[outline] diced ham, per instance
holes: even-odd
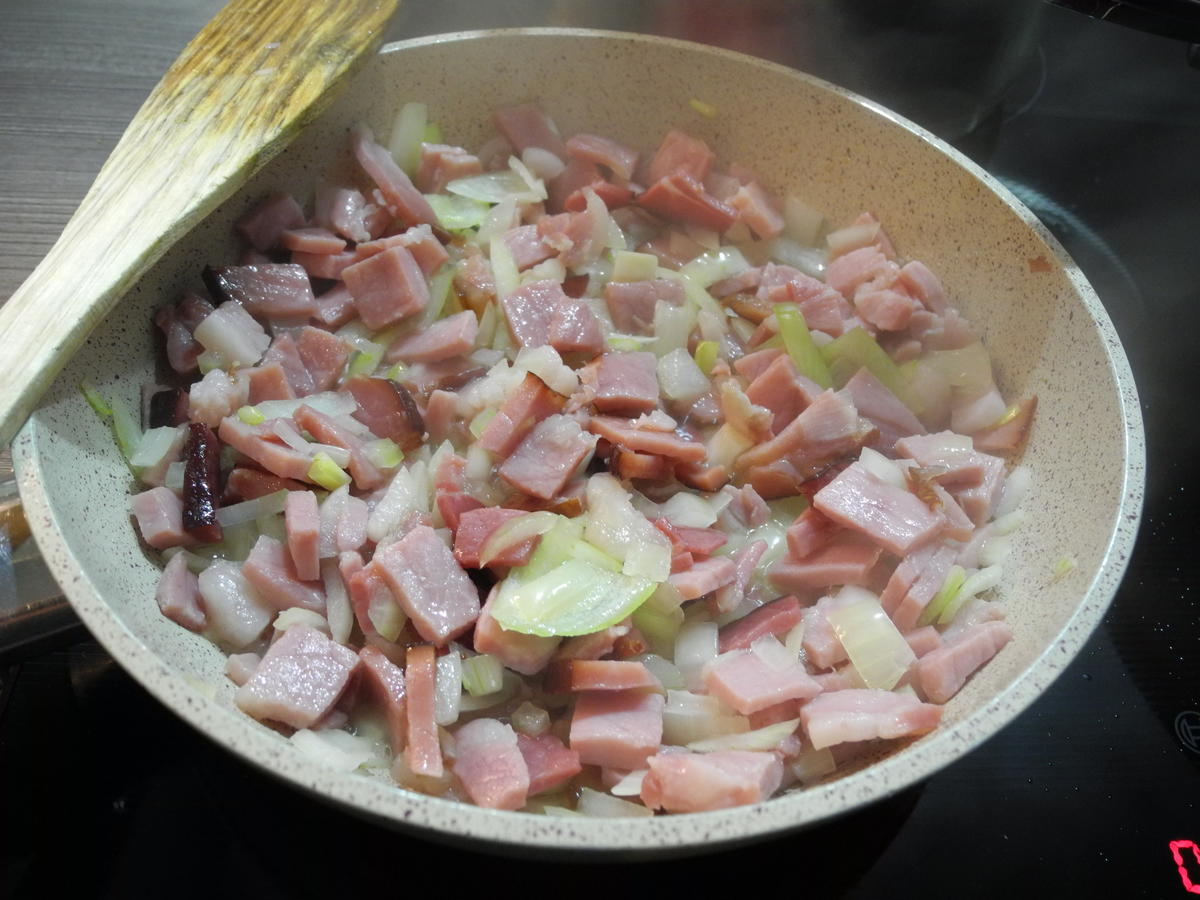
[[[631,770],[645,767],[647,759],[657,751],[662,741],[662,723],[665,700],[661,694],[637,691],[603,692],[583,692],[577,696],[570,726],[570,747],[577,752],[583,764]]]
[[[332,254],[295,251],[291,254],[291,262],[301,267],[310,279],[340,280],[345,270],[357,261],[356,251],[346,250]]]
[[[389,211],[409,225],[420,224],[438,225],[438,219],[429,204],[394,160],[390,152],[375,142],[371,131],[360,125],[352,128],[351,135],[353,152],[360,165],[376,184],[385,199]]]
[[[496,531],[505,523],[528,514],[524,511],[499,507],[484,507],[463,512],[460,516],[454,535],[454,555],[465,568],[477,568],[481,566],[480,554],[484,546]],[[490,561],[489,565],[508,566],[525,565],[540,539],[536,536],[522,541],[515,545],[502,548],[499,554]]]
[[[235,694],[235,701],[239,708],[255,718],[281,722],[298,729],[311,727],[331,711],[357,667],[358,657],[352,650],[333,641],[321,631],[302,624],[287,629],[270,647],[251,677]]]
[[[204,280],[215,300],[239,302],[253,317],[261,319],[306,319],[316,312],[316,304],[308,274],[301,266],[294,264],[264,264],[259,265],[210,268],[204,269]]]
[[[595,446],[596,438],[582,431],[576,419],[561,415],[552,415],[537,424],[498,469],[498,475],[514,488],[530,496],[548,500],[556,497]]]
[[[406,620],[384,575],[383,568],[374,559],[363,567],[353,560],[358,555],[352,551],[347,551],[339,556],[339,568],[347,587],[354,616],[365,637],[379,636],[379,630],[375,623],[377,617],[389,632],[389,637],[396,637],[391,631],[400,632]]]
[[[878,436],[871,442],[873,447],[886,455],[892,456],[897,439],[923,434],[925,430],[918,418],[864,365],[846,384],[845,389],[849,392],[859,415],[871,422],[878,430]]]
[[[772,601],[752,611],[745,616],[726,625],[720,629],[718,648],[722,654],[739,649],[749,649],[754,642],[765,635],[781,636],[787,633],[801,621],[803,611],[797,599],[793,596],[785,596]]]
[[[400,338],[388,348],[386,358],[388,362],[402,361],[408,363],[437,361],[468,353],[473,349],[478,331],[478,321],[474,313],[468,309],[440,320],[412,334]]]
[[[181,553],[173,557],[164,568],[156,589],[156,602],[161,612],[168,618],[187,629],[198,633],[204,630],[207,621],[201,598],[197,576],[188,569],[186,555]]]
[[[226,502],[233,499],[251,500],[274,493],[280,490],[305,490],[308,486],[297,481],[245,466],[238,466],[230,471],[226,483]]]
[[[223,369],[212,369],[200,380],[191,385],[188,395],[188,420],[215,428],[224,417],[230,415],[246,403],[248,383],[246,379],[230,377]]]
[[[525,761],[529,775],[529,795],[533,796],[564,784],[580,772],[582,768],[577,752],[566,747],[558,737],[550,733],[534,736],[517,733],[518,747]]]
[[[445,544],[429,526],[417,525],[400,540],[376,551],[374,559],[382,567],[384,575],[403,609],[422,638],[442,645],[470,628],[477,618],[480,610],[479,596],[474,586]]]
[[[401,246],[410,251],[421,270],[428,277],[449,260],[449,255],[428,224],[414,225],[403,232],[360,244],[355,249],[355,261],[360,261],[395,246]]]
[[[876,479],[858,462],[844,470],[813,496],[813,505],[831,519],[864,535],[891,553],[902,556],[932,539],[945,527],[945,517],[940,513],[935,513],[911,492]]]
[[[553,693],[575,693],[589,691],[662,690],[662,685],[641,662],[626,660],[587,660],[572,659],[553,662],[548,668],[544,685],[546,691]]]
[[[737,219],[737,212],[731,207],[707,193],[700,182],[686,173],[679,172],[657,180],[637,198],[637,203],[643,208],[668,220],[709,228],[722,232],[732,226]]]
[[[472,720],[455,731],[455,758],[452,769],[474,804],[484,808],[515,810],[524,805],[530,786],[529,770],[518,745],[517,736],[510,725],[491,718],[481,718]]]
[[[297,351],[302,362],[311,379],[313,393],[326,391],[333,387],[341,373],[349,355],[348,347],[340,338],[328,331],[310,326],[303,326],[295,337]]]
[[[999,502],[1004,483],[1004,464],[1002,458],[980,453],[982,458],[983,476],[979,485],[951,491],[960,508],[977,527],[991,519]]]
[[[785,351],[778,348],[769,348],[750,352],[733,362],[733,367],[736,372],[746,378],[748,382],[752,382],[764,372],[779,358],[785,355]]]
[[[292,332],[286,331],[276,335],[270,347],[262,359],[261,366],[278,365],[282,370],[293,396],[306,396],[314,392],[313,378],[305,366],[300,354],[296,339]]]
[[[458,395],[453,392],[435,389],[429,396],[423,418],[430,442],[435,446],[446,440],[450,440],[454,443],[460,443],[467,440],[465,423],[458,416]]]
[[[248,378],[248,393],[247,402],[252,405],[268,400],[292,399],[296,396],[280,363],[271,363],[266,365],[253,367],[245,370]]]
[[[745,392],[747,399],[753,404],[767,408],[773,413],[772,434],[778,434],[788,425],[822,393],[822,389],[809,379],[799,373],[788,354],[780,354],[750,383]]]
[[[842,584],[863,585],[869,583],[873,569],[881,554],[881,547],[853,533],[842,532],[809,556],[799,559],[789,554],[777,561],[768,571],[769,581],[779,589],[790,592],[805,592]]]
[[[933,625],[916,628],[903,636],[918,659],[943,646],[942,636]]]
[[[653,353],[638,351],[605,353],[600,357],[596,375],[594,404],[599,411],[632,417],[651,411],[658,407],[659,389],[657,374],[657,359]]]
[[[530,147],[537,147],[550,152],[565,163],[567,159],[567,149],[549,119],[543,111],[533,104],[525,104],[498,110],[493,114],[492,119],[498,131],[516,150],[520,154]]]
[[[280,542],[266,535],[261,534],[242,566],[242,573],[262,599],[281,611],[297,606],[320,613],[325,612],[325,596],[323,587],[317,582],[302,581],[291,559]]]
[[[421,414],[407,389],[387,379],[364,376],[356,376],[346,380],[342,387],[353,396],[359,407],[351,415],[378,437],[391,439],[406,452],[420,446],[425,429]]]
[[[464,304],[482,315],[483,305],[495,297],[496,290],[492,270],[489,262],[479,249],[469,244],[462,258],[456,266],[453,283],[456,292],[462,297]]]
[[[346,246],[346,241],[328,229],[317,227],[304,227],[285,230],[280,236],[280,245],[289,250],[321,255],[338,253],[344,250]]]
[[[367,456],[363,442],[359,437],[329,417],[305,404],[301,404],[293,415],[297,425],[309,433],[319,442],[343,448],[350,454],[348,470],[358,489],[370,491],[382,486],[388,478]]]
[[[183,505],[178,496],[167,487],[157,487],[134,495],[131,502],[131,507],[143,540],[152,547],[159,550],[177,546],[191,546],[197,542],[183,528]]]
[[[538,423],[561,411],[567,400],[549,388],[536,376],[531,373],[525,376],[518,388],[509,395],[496,413],[486,424],[478,439],[478,445],[501,459],[509,456]]]
[[[531,349],[549,344],[549,334],[554,314],[560,303],[572,302],[563,291],[560,283],[552,280],[542,280],[527,284],[505,297],[501,301],[511,335],[521,347]]]
[[[898,456],[914,460],[917,465],[935,472],[931,478],[949,489],[973,487],[983,483],[988,463],[988,456],[974,451],[971,438],[948,431],[943,431],[935,434],[914,433],[896,441],[895,449]]]
[[[940,589],[950,568],[954,563],[960,549],[953,545],[927,545],[906,556],[897,567],[880,597],[880,604],[901,631],[907,631],[915,627],[923,611]]]
[[[788,529],[786,535],[789,553],[793,558],[804,559],[814,554],[828,543],[840,530],[839,526],[814,507],[807,507]]]
[[[310,457],[282,443],[270,429],[269,423],[252,426],[244,423],[234,415],[222,420],[217,433],[221,441],[253,460],[269,472],[282,478],[309,482],[308,473],[312,461]]]
[[[190,292],[175,306],[167,305],[157,310],[154,321],[163,332],[166,340],[166,353],[168,362],[172,369],[180,374],[190,375],[197,371],[197,359],[203,349],[193,335],[194,329],[215,309],[208,301]]]
[[[406,720],[407,698],[403,671],[376,647],[366,646],[359,651],[359,676],[363,685],[378,707],[382,709],[388,728],[390,746],[393,754],[400,755],[406,744],[407,724]]]
[[[491,604],[494,596],[489,596],[482,609],[476,623],[473,638],[475,650],[480,653],[486,653],[498,658],[505,667],[525,675],[534,675],[544,670],[561,642],[559,637],[531,635],[503,629],[491,615]]]
[[[733,582],[736,576],[736,565],[730,557],[715,557],[694,563],[688,570],[669,576],[668,583],[677,590],[685,600],[692,600],[711,593]]]
[[[869,284],[861,287],[855,292],[854,299],[855,310],[861,320],[870,324],[880,331],[898,332],[907,328],[914,312],[919,308],[919,304],[905,293],[890,287]]]
[[[993,657],[1012,639],[1012,628],[1004,621],[989,621],[972,626],[954,640],[920,658],[915,666],[916,680],[923,695],[935,703],[945,703],[959,691],[970,676]]]
[[[801,708],[802,725],[813,747],[819,749],[842,743],[911,736],[925,733],[934,729],[940,721],[942,710],[940,706],[924,703],[913,697],[888,691],[868,689],[844,689],[820,694]]]
[[[539,233],[537,225],[530,224],[515,227],[504,233],[502,239],[512,255],[518,271],[523,271],[557,254],[555,249],[547,245]]]
[[[989,427],[977,432],[972,435],[975,448],[980,451],[995,453],[1006,453],[1019,449],[1024,443],[1037,407],[1037,396],[1035,395],[1018,403],[1016,414],[1009,420],[1002,424]]]
[[[764,188],[755,181],[740,187],[726,202],[736,211],[740,220],[761,240],[772,240],[782,232],[785,224],[784,219],[769,195]]]
[[[207,617],[206,636],[226,650],[241,650],[257,640],[276,615],[276,609],[260,597],[242,573],[240,563],[217,559],[198,575],[198,585]]]
[[[898,274],[898,267],[887,259],[879,249],[872,245],[852,250],[831,260],[827,266],[824,274],[826,283],[847,298],[853,297],[858,287],[869,282],[886,281],[891,274],[892,281]]]
[[[617,642],[631,633],[632,627],[628,619],[626,621],[591,634],[570,637],[564,640],[553,656],[555,660],[575,659],[586,660],[600,659],[613,653]]]
[[[297,576],[304,581],[317,581],[320,577],[320,559],[318,553],[318,543],[320,527],[319,509],[316,496],[311,490],[290,492],[285,499],[284,518],[289,551]]]
[[[405,760],[410,770],[415,774],[435,778],[442,777],[444,766],[437,727],[435,722],[436,694],[436,655],[434,647],[429,645],[420,645],[407,650],[405,674],[406,701],[406,733]]]
[[[782,668],[774,668],[752,650],[733,650],[720,655],[705,666],[703,678],[707,691],[740,714],[747,715],[788,700],[811,698],[820,693],[821,688],[806,672],[798,660],[792,665]]]
[[[375,254],[346,268],[341,275],[354,300],[355,306],[362,321],[373,330],[378,330],[425,309],[429,301],[428,286],[423,273],[412,253],[405,246],[397,244],[380,253]]]
[[[938,278],[921,262],[914,260],[901,267],[899,273],[900,283],[929,310],[939,315],[945,312],[948,304],[944,288]]]
[[[305,221],[303,210],[292,196],[282,191],[269,196],[259,203],[237,221],[235,227],[251,247],[263,253],[278,246],[280,235],[286,230],[303,226]]]
[[[661,278],[634,282],[608,282],[603,288],[603,297],[615,326],[620,332],[634,334],[648,334],[653,326],[656,305],[660,301],[676,306],[684,302],[684,292],[682,281]]]
[[[760,495],[750,486],[744,486],[740,488],[727,487],[722,490],[722,494],[730,498],[730,502],[721,513],[718,520],[720,525],[728,531],[735,527],[749,529],[758,527],[768,521],[771,515],[770,508]]]
[[[707,178],[715,159],[715,155],[703,141],[678,130],[673,129],[665,135],[649,165],[646,182],[652,183],[671,175],[682,172],[687,174],[698,182],[702,182]]]
[[[703,463],[707,455],[705,445],[697,441],[673,431],[662,431],[639,425],[640,419],[623,419],[611,416],[593,416],[588,423],[588,429],[613,444],[627,450],[667,457],[683,462]]]
[[[803,475],[830,462],[858,447],[864,433],[860,420],[852,403],[844,393],[829,390],[820,394],[789,424],[774,437],[747,450],[737,459],[737,467],[745,469],[769,465],[776,461],[785,461]]]
[[[479,174],[483,171],[480,160],[460,147],[442,144],[422,143],[420,156],[415,181],[422,193],[428,194],[441,192],[450,181]]]
[[[261,657],[255,653],[234,653],[227,658],[224,670],[227,677],[236,685],[240,687],[248,681],[261,661]]]
[[[649,771],[642,781],[641,798],[645,806],[673,813],[704,812],[761,802],[772,796],[782,784],[783,764],[776,754],[768,752],[742,751],[721,751],[710,753],[674,752],[657,754],[647,761]]]
[[[317,187],[314,205],[314,220],[316,224],[331,230],[349,241],[360,243],[370,240],[371,235],[365,221],[369,206],[363,194],[355,188],[322,185]]]
[[[639,155],[636,150],[605,137],[584,133],[577,133],[566,142],[566,151],[572,159],[580,159],[607,167],[616,176],[627,181],[632,179]]]
[[[584,353],[591,355],[601,352],[606,346],[599,322],[589,307],[578,299],[567,297],[555,306],[547,330],[547,343],[561,354]]]
[[[669,461],[659,456],[639,453],[615,447],[609,460],[609,469],[620,478],[628,480],[641,479],[658,480],[668,478],[672,472],[672,467]]]

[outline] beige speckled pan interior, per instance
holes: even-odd
[[[1108,317],[1081,273],[1032,214],[991,178],[931,135],[870,103],[780,66],[697,45],[614,33],[530,29],[445,36],[390,45],[368,65],[330,111],[235,197],[168,253],[88,342],[14,446],[21,488],[35,535],[54,573],[92,633],[137,680],[184,719],[240,756],[303,789],[382,821],[438,838],[490,842],[494,848],[670,854],[746,840],[810,824],[883,797],[930,775],[979,744],[1015,717],[1057,677],[1102,618],[1125,569],[1142,506],[1144,447],[1138,400],[1128,364]],[[1026,525],[1016,537],[1003,593],[1016,638],[948,705],[941,729],[843,777],[752,807],[702,814],[631,820],[581,820],[489,811],[409,793],[382,781],[335,772],[301,755],[287,740],[236,711],[219,650],[159,615],[153,597],[158,568],[136,539],[128,513],[131,481],[110,437],[75,389],[82,378],[131,405],[155,374],[152,311],[199,284],[201,266],[235,259],[230,223],[257,198],[279,188],[310,198],[313,178],[348,162],[346,128],[363,119],[385,136],[394,112],[408,100],[426,101],[447,142],[474,148],[491,135],[489,113],[498,106],[532,99],[547,108],[565,134],[588,129],[651,150],[668,127],[678,126],[705,138],[724,161],[736,160],[761,172],[772,189],[800,195],[841,225],[866,208],[879,215],[902,256],[926,261],[986,338],[1006,397],[1040,396],[1033,441],[1023,457],[1035,476]],[[1077,569],[1055,581],[1053,567],[1063,555],[1075,558]],[[711,120],[688,108],[693,96],[719,108]]]

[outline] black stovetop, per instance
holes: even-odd
[[[1184,45],[1047,7],[1032,51],[999,110],[962,145],[1022,196],[1057,233],[1097,289],[1125,344],[1140,391],[1150,453],[1145,515],[1129,571],[1104,622],[1075,661],[1039,701],[990,741],[918,787],[828,825],[760,844],[671,862],[634,865],[522,862],[424,843],[330,809],[251,769],[193,732],[136,686],[91,640],[41,654],[4,673],[0,734],[0,897],[295,897],[436,895],[449,889],[457,896],[603,889],[613,895],[726,888],[809,897],[1186,897],[1188,883],[1200,884],[1200,612],[1194,585],[1200,572],[1198,353],[1200,304],[1200,72],[1188,67]],[[399,23],[408,35],[443,29],[429,8]],[[738,45],[778,57],[781,43]]]

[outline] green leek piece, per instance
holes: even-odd
[[[429,301],[423,315],[425,323],[430,323],[444,316],[446,310],[447,299],[452,292],[452,286],[454,274],[454,266],[449,263],[445,263],[432,276],[428,281]]]
[[[253,426],[260,424],[265,421],[265,415],[255,406],[247,405],[239,408],[237,412],[238,418],[245,424]]]
[[[329,491],[333,491],[345,484],[350,482],[350,476],[343,470],[324,452],[317,452],[307,472],[307,478]]]
[[[415,174],[420,160],[421,144],[427,125],[427,107],[424,103],[411,102],[404,105],[395,119],[388,144],[389,149],[397,164],[412,178]]]
[[[443,136],[439,123],[431,122],[426,124],[423,135],[423,139],[424,143],[439,144],[443,143]]]
[[[109,404],[89,383],[81,382],[79,387],[88,403],[101,419],[110,429],[124,460],[133,469],[130,462],[142,439],[143,432],[129,409],[120,404]]]
[[[498,658],[487,654],[476,655],[462,660],[462,684],[467,693],[475,697],[486,696],[500,691],[503,686],[504,669]]]
[[[546,573],[527,580],[512,573],[502,583],[493,603],[492,615],[503,628],[525,634],[544,636],[573,636],[594,633],[615,624],[628,617],[653,593],[655,586],[650,580],[607,571],[581,559],[570,559]]]
[[[434,211],[441,226],[450,232],[461,232],[477,228],[483,224],[491,207],[487,203],[474,199],[451,194],[425,194],[424,196]]]
[[[924,408],[919,398],[910,389],[908,383],[897,366],[869,333],[860,327],[855,327],[821,348],[820,353],[827,364],[835,382],[840,388],[861,368],[865,367],[916,415],[920,415]]]
[[[916,624],[921,627],[933,624],[952,601],[956,598],[966,578],[965,571],[961,566],[953,565],[948,572],[939,591],[924,609]]]
[[[774,312],[779,325],[779,332],[788,353],[800,373],[825,388],[832,388],[833,380],[822,353],[813,342],[811,335],[797,304],[793,303],[774,304]]]
[[[364,449],[371,461],[380,468],[393,468],[403,462],[404,454],[400,447],[392,440],[387,437],[374,440],[364,443]]]
[[[369,375],[373,373],[378,366],[382,357],[381,351],[361,350],[356,350],[351,357],[347,370],[349,376]]]
[[[711,376],[713,368],[717,362],[719,348],[717,342],[705,340],[698,343],[696,349],[694,358],[697,365],[701,370],[705,376]]]
[[[385,376],[388,380],[395,381],[401,380],[408,368],[402,363],[396,363],[388,370]]]

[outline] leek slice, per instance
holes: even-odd
[[[503,686],[504,669],[498,658],[487,654],[480,654],[462,660],[462,684],[467,693],[474,697],[486,696],[500,691]]]
[[[538,636],[573,636],[593,633],[618,623],[638,609],[653,592],[655,585],[649,579],[608,571],[581,559],[570,559],[550,571],[528,580],[512,573],[502,583],[493,603],[492,615],[504,629]]]
[[[350,482],[350,476],[332,460],[328,454],[323,452],[318,452],[314,456],[306,476],[315,483],[327,490],[332,491]]]
[[[952,565],[947,573],[942,585],[938,592],[921,613],[917,623],[918,627],[923,627],[934,623],[946,608],[957,596],[966,577],[965,571],[960,565]]]
[[[452,232],[462,232],[480,227],[486,219],[491,207],[487,203],[473,198],[449,194],[424,194],[425,198],[434,212],[440,225],[445,229]]]
[[[397,164],[411,177],[415,174],[420,159],[421,145],[427,125],[427,106],[422,103],[411,102],[405,104],[395,118],[388,143],[388,148]]]
[[[698,343],[696,349],[694,358],[697,365],[705,376],[711,376],[713,368],[717,361],[719,348],[718,344],[714,341],[705,340]]]
[[[913,651],[872,594],[860,600],[827,612],[826,617],[845,649],[852,664],[868,688],[890,690],[898,683],[916,657]]]
[[[834,380],[839,386],[844,385],[860,368],[865,367],[916,415],[920,415],[924,409],[922,401],[909,387],[908,383],[897,366],[870,334],[860,327],[856,327],[830,342],[820,349],[820,354],[828,365]]]
[[[774,304],[774,312],[779,325],[779,332],[788,353],[800,373],[825,388],[832,387],[833,381],[825,359],[814,343],[811,334],[797,305],[793,303]]]

